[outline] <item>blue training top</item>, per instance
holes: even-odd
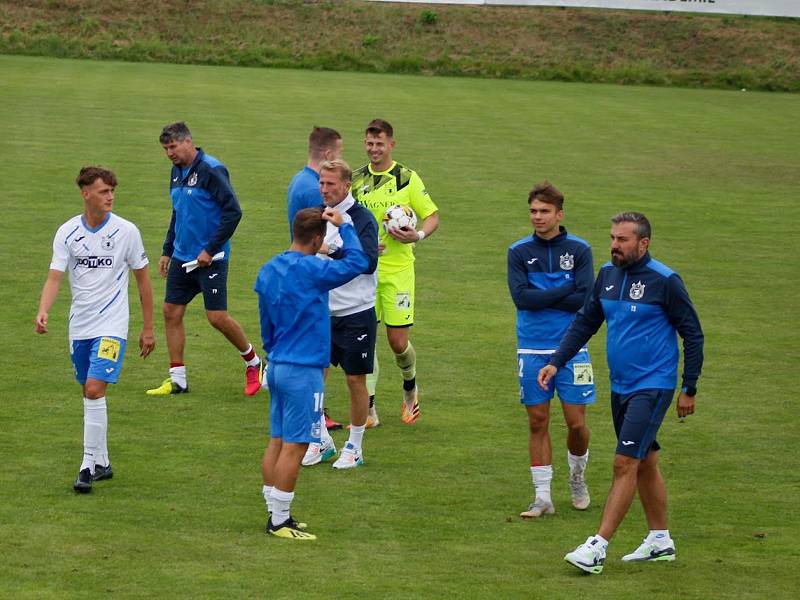
[[[221,250],[225,251],[225,261],[230,255],[230,240],[242,216],[238,200],[231,186],[227,168],[219,161],[197,147],[197,154],[191,165],[183,170],[174,164],[171,172],[170,191],[173,208],[171,220],[161,254],[183,261],[194,260],[204,250],[212,256]]]
[[[294,218],[297,212],[305,208],[312,208],[317,207],[323,204],[323,199],[320,191],[319,184],[320,174],[306,165],[305,167],[294,176],[291,181],[288,188],[288,218],[290,239],[293,239],[292,227]]]
[[[642,258],[625,268],[615,267],[610,261],[600,268],[594,287],[562,340],[558,350],[551,358],[550,364],[560,368],[595,334],[605,319],[607,323],[607,354],[612,392],[623,394],[649,388],[672,389],[676,388],[678,361],[677,333],[683,338],[684,360],[683,386],[695,387],[702,368],[704,338],[698,316],[680,277],[668,267],[652,258],[648,251]]]
[[[344,223],[339,229],[343,242],[341,260],[323,260],[317,257],[290,250],[275,257],[261,267],[254,288],[258,295],[263,347],[270,362],[323,368],[329,366],[331,337],[331,328],[328,301],[329,291],[342,285],[362,273],[367,268],[369,260],[362,248],[355,230],[352,224]]]
[[[549,240],[543,239],[534,234],[512,244],[508,251],[508,287],[517,311],[516,331],[519,349],[552,350],[557,348],[563,335],[573,320],[576,313],[581,306],[594,281],[592,257],[590,245],[582,239],[567,233],[566,228],[560,227],[560,234]]]

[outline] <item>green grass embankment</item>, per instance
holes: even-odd
[[[133,61],[469,76],[479,77],[792,91],[800,91],[800,19],[578,9],[392,4],[350,1],[314,2],[295,0],[201,0],[177,3],[119,0],[34,0],[23,3],[0,0],[0,53]]]

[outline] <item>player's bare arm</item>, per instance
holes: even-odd
[[[387,231],[391,237],[402,243],[413,243],[418,242],[422,238],[428,237],[438,229],[439,225],[439,216],[437,211],[428,216],[423,220],[421,230],[423,234],[421,237],[418,230],[409,227],[399,228],[391,228]]]
[[[47,328],[49,312],[57,296],[64,273],[61,271],[50,269],[42,291],[38,312],[35,321],[35,331],[40,334],[47,334]]]
[[[153,326],[153,298],[152,287],[149,279],[147,266],[142,268],[133,270],[139,292],[140,302],[142,307],[143,321],[143,326],[139,338],[140,356],[145,358],[152,352],[156,345]]]

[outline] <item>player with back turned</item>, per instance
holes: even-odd
[[[438,209],[429,196],[422,181],[416,172],[393,160],[392,155],[395,144],[392,125],[382,119],[374,119],[366,128],[365,145],[369,163],[354,172],[351,190],[354,198],[372,212],[378,223],[382,222],[386,210],[398,203],[412,208],[421,222],[420,229],[393,229],[387,232],[380,227],[378,279],[376,302],[376,317],[385,323],[389,345],[403,377],[403,400],[401,418],[403,423],[414,424],[420,415],[419,395],[416,383],[416,350],[409,340],[409,329],[414,323],[415,294],[414,245],[433,234],[439,226]],[[378,423],[374,400],[379,370],[376,351],[373,374],[367,377],[370,401],[369,427]]]

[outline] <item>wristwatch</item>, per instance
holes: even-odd
[[[329,244],[328,247],[328,251],[326,255],[331,256],[335,253],[340,249],[340,247],[334,244]]]
[[[697,388],[694,386],[683,386],[680,391],[688,396],[692,397],[696,396],[697,392]]]

